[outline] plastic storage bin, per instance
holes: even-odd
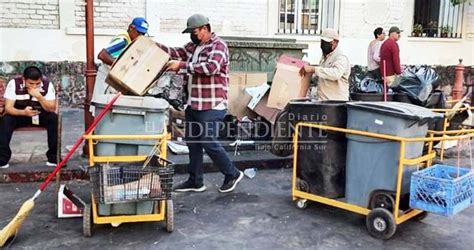
[[[374,191],[381,191],[392,193],[396,192],[396,180],[398,169],[398,162],[400,155],[400,142],[353,135],[347,135],[348,143],[346,165],[346,180],[345,197],[348,203],[355,204],[364,207],[369,207],[371,197]],[[428,129],[428,124],[443,116],[425,108],[406,103],[392,102],[355,102],[347,104],[348,112],[347,128],[376,133],[406,137],[425,137]],[[406,151],[405,158],[415,158],[421,156],[424,144],[420,143],[407,143],[405,147]],[[415,166],[405,166],[402,181],[402,196],[409,193],[411,173],[417,170]]]
[[[110,111],[105,115],[103,119],[98,125],[95,130],[95,134],[102,135],[151,135],[162,134],[164,131],[166,114],[170,105],[163,99],[151,97],[125,96],[121,96],[116,102]],[[95,152],[97,156],[143,155],[149,155],[153,147],[156,142],[152,140],[102,140],[96,144]],[[114,95],[99,95],[92,104],[95,108],[95,113],[99,113]]]
[[[344,196],[346,154],[347,140],[344,134],[324,131],[318,129],[303,127],[300,132],[299,144],[297,162],[298,166],[297,171],[298,178],[304,180],[308,186],[304,191],[330,198],[338,198]],[[340,101],[293,101],[289,103],[288,121],[294,126],[300,121],[314,122],[332,126],[345,128],[347,119],[346,102]]]
[[[435,165],[429,168],[413,173],[411,180],[410,199],[410,207],[446,216],[451,216],[470,206],[473,194],[473,182],[472,184],[473,173],[468,169],[444,165]]]

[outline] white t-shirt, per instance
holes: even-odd
[[[23,95],[16,95],[15,90],[15,81],[13,78],[7,85],[6,89],[5,90],[4,97],[5,99],[14,100],[21,100],[30,99],[30,95],[29,94]],[[48,91],[44,98],[49,101],[54,100],[56,99],[55,88],[54,88],[52,83],[50,82],[48,87]],[[30,100],[35,101],[39,101],[34,97]],[[43,87],[43,83],[41,83],[40,87]]]

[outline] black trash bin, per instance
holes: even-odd
[[[307,127],[303,127],[300,131],[299,143],[297,161],[297,176],[301,180],[300,187],[304,191],[330,198],[336,198],[343,197],[345,192],[345,174],[346,154],[347,140],[344,134],[331,132]],[[323,101],[319,102],[311,101],[300,101],[296,102],[290,102],[288,116],[289,121],[294,127],[299,122],[304,121],[315,122],[327,125],[345,128],[347,120],[346,102],[340,101]]]

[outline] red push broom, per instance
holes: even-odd
[[[105,107],[101,112],[94,120],[87,130],[79,137],[75,143],[72,148],[66,156],[55,168],[53,172],[49,174],[46,180],[41,184],[36,192],[33,197],[26,201],[21,207],[17,214],[8,225],[3,228],[0,232],[0,247],[3,247],[6,242],[11,238],[15,237],[19,230],[23,222],[29,214],[34,207],[35,201],[38,197],[46,188],[51,181],[57,173],[67,162],[73,154],[82,143],[84,139],[83,136],[88,134],[92,132],[101,120],[119,97],[122,93],[117,93],[114,97]]]

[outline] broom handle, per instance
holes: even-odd
[[[384,90],[383,88],[384,94],[384,100],[386,103],[387,99],[387,88],[386,71],[386,62],[387,61],[383,60],[383,74]]]
[[[108,111],[119,97],[121,94],[119,91],[119,93],[115,95],[113,99],[109,102],[101,112],[94,120],[87,130],[79,137],[71,149],[63,160],[57,165],[52,173],[50,173],[46,180],[41,184],[38,191],[33,198],[34,199],[47,187],[50,182],[59,171],[67,162],[84,140],[84,135],[87,135],[92,132]]]

